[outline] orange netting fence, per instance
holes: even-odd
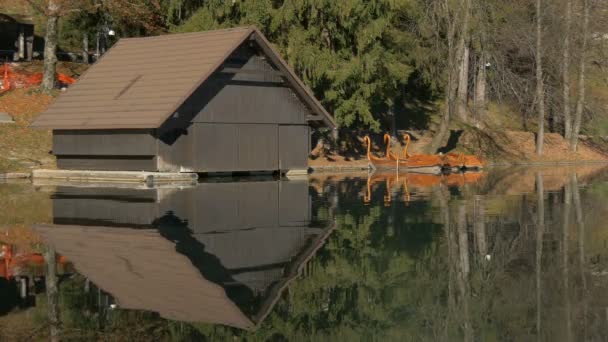
[[[9,64],[5,63],[2,72],[2,84],[0,88],[0,93],[8,91],[17,88],[25,88],[39,85],[42,83],[43,73],[30,73],[23,71],[18,71],[11,68]],[[76,79],[61,73],[57,73],[56,76],[57,81],[62,84],[69,85],[75,83]]]

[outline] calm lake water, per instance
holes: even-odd
[[[608,337],[608,170],[604,165],[573,168],[504,169],[478,174],[442,176],[379,174],[370,175],[313,175],[308,179],[283,181],[261,178],[219,179],[184,188],[137,188],[81,187],[38,184],[0,184],[0,243],[0,340],[48,340],[52,333],[64,340],[186,341],[199,340],[297,341],[301,340],[354,341],[436,341],[605,341]]]

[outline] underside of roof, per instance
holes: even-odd
[[[32,127],[59,129],[152,129],[160,127],[214,72],[218,70],[230,55],[247,40],[255,41],[264,53],[273,63],[289,85],[317,118],[327,126],[332,128],[336,127],[335,121],[261,33],[254,27],[237,28],[193,33],[175,34],[153,37],[122,39],[82,76],[78,82],[56,100],[54,104],[34,121]]]

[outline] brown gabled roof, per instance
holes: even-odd
[[[326,125],[332,128],[336,127],[335,121],[270,44],[259,30],[254,27],[237,28],[193,33],[174,34],[152,37],[122,39],[82,76],[78,82],[56,100],[51,107],[34,121],[33,127],[60,129],[96,129],[159,128],[195,90],[248,38],[253,38],[284,75],[299,96],[315,114],[321,116]]]

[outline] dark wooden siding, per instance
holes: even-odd
[[[60,169],[87,170],[125,171],[157,171],[157,158],[153,156],[103,156],[99,157],[87,156],[57,156],[57,167]]]
[[[300,226],[305,225],[312,219],[310,197],[308,196],[309,186],[308,181],[288,181],[286,182],[279,182],[279,211],[279,225],[283,227],[288,226]]]
[[[130,155],[143,156],[152,156],[156,155],[156,141],[150,130],[114,130],[110,131],[90,130],[81,131],[77,130],[55,130],[53,133],[53,154],[60,156],[65,155],[96,156],[126,156]]]
[[[201,183],[195,187],[175,191],[175,189],[132,189],[59,187],[53,198],[54,223],[61,224],[129,226],[144,225],[152,225],[162,217],[168,215],[174,216],[182,222],[187,222],[189,229],[194,233],[201,234],[249,230],[265,227],[295,227],[306,226],[311,219],[308,181],[271,181],[219,182]]]
[[[210,82],[215,83],[225,84],[194,119],[193,122],[234,123],[271,123],[292,124],[305,123],[307,111],[290,88],[280,84],[261,82],[227,80],[231,75],[213,76]]]
[[[194,161],[196,170],[202,172],[238,171],[237,138],[237,127],[234,125],[210,124],[192,124],[192,131],[195,137],[195,144],[194,153],[192,157]]]
[[[249,124],[193,124],[197,143],[194,149],[195,151],[196,169],[201,172],[242,171],[267,171],[278,170],[278,136],[277,125]]]
[[[279,167],[281,170],[300,169],[306,169],[308,166],[308,157],[310,150],[310,142],[309,127],[301,125],[281,125],[278,127],[279,131]]]
[[[235,51],[220,70],[212,75],[194,94],[188,104],[180,112],[193,113],[193,122],[206,123],[246,123],[305,124],[309,110],[279,74],[278,70],[252,48],[244,46]]]
[[[188,220],[194,233],[209,233],[214,232],[250,229],[257,227],[278,227],[279,182],[265,181],[263,182],[204,183],[200,184],[194,191],[193,201],[197,205]],[[307,193],[303,194],[307,197]]]
[[[189,127],[188,129],[174,129],[159,137],[158,144],[158,170],[165,172],[191,172],[196,171],[195,164],[196,163],[194,150],[197,143],[193,128]]]
[[[94,225],[112,226],[116,225],[125,227],[151,225],[157,217],[157,189],[135,189],[99,188],[58,187],[53,199],[53,223],[58,224]]]
[[[237,126],[237,145],[238,167],[237,171],[244,171],[248,170],[252,171],[279,170],[278,159],[278,131],[276,125],[270,125],[254,124],[246,125],[242,124]]]

